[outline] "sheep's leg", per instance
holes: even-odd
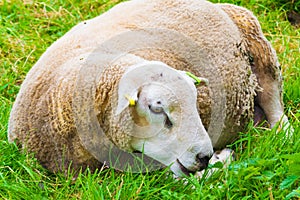
[[[280,123],[279,128],[287,128],[289,123],[288,118],[284,115],[284,111],[283,107],[280,87],[278,81],[274,81],[269,78],[260,77],[260,74],[257,74],[258,80],[259,80],[259,84],[263,91],[259,92],[258,93],[258,103],[261,108],[262,108],[271,127],[274,127],[279,121]]]
[[[277,122],[281,122],[280,127],[286,129],[289,127],[288,120],[283,111],[282,90],[282,82],[281,71],[276,54],[274,50],[263,34],[259,23],[255,16],[248,10],[238,6],[227,4],[218,4],[228,15],[237,26],[241,34],[242,42],[245,47],[245,54],[248,56],[252,71],[256,75],[260,88],[263,90],[258,91],[257,102],[264,112],[268,121],[273,128]]]

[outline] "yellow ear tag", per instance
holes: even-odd
[[[196,85],[199,85],[201,81],[201,79],[195,75],[190,72],[186,72],[186,76],[187,75],[196,81],[195,82],[194,84]]]
[[[128,95],[125,95],[125,97],[129,102],[129,106],[135,106],[136,102],[135,100]]]

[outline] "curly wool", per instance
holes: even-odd
[[[71,163],[74,168],[90,166],[95,168],[100,166],[100,162],[83,146],[76,129],[72,108],[75,83],[81,68],[96,65],[100,75],[95,99],[97,117],[102,128],[109,138],[121,149],[130,150],[129,142],[131,138],[125,133],[130,131],[130,121],[126,120],[130,114],[129,109],[123,113],[124,117],[119,124],[114,123],[115,119],[112,113],[117,102],[110,101],[115,98],[118,81],[128,66],[146,60],[159,60],[176,69],[189,71],[198,76],[207,77],[211,83],[207,86],[198,86],[198,108],[203,123],[208,130],[215,148],[221,148],[236,138],[238,132],[242,130],[248,121],[253,118],[254,100],[257,83],[256,76],[252,74],[248,51],[252,52],[248,42],[247,33],[241,34],[242,27],[237,26],[229,13],[233,12],[217,4],[213,4],[205,1],[187,0],[167,0],[163,2],[157,0],[133,1],[121,3],[103,15],[87,21],[76,26],[49,48],[30,71],[23,83],[11,113],[9,128],[9,137],[10,141],[17,139],[31,152],[35,152],[38,159],[44,166],[53,171],[64,170]],[[130,54],[135,55],[128,60],[119,59],[119,64],[111,66],[96,62],[97,60],[86,63],[88,57],[92,54],[105,54],[111,50],[104,49],[97,49],[100,45],[117,35],[129,31],[142,30],[151,37],[153,29],[158,30],[171,30],[182,35],[184,39],[173,37],[167,39],[163,37],[153,41],[151,48],[141,48],[137,46]],[[213,118],[212,104],[223,109],[214,111],[225,116],[220,135],[214,135],[214,125],[222,118]],[[108,47],[113,51],[123,52],[125,58],[129,53],[122,51],[127,48],[118,43],[114,43]],[[211,85],[219,85],[224,90],[217,90]],[[166,51],[162,48],[170,46],[170,43],[174,45]],[[188,49],[194,45],[202,49]],[[199,60],[199,64],[195,65],[192,60]],[[199,57],[193,51],[201,51]],[[226,107],[221,107],[223,99]],[[190,53],[182,51],[185,47]],[[193,42],[192,46],[186,39]],[[212,95],[218,97],[213,100]],[[219,76],[214,79],[215,74]]]

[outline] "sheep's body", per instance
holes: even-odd
[[[206,128],[212,127],[210,134],[214,148],[222,148],[237,137],[237,133],[243,130],[245,126],[254,115],[254,98],[258,90],[257,79],[262,88],[269,88],[268,80],[273,80],[274,86],[271,96],[276,92],[277,108],[282,108],[280,97],[281,87],[280,72],[277,66],[277,58],[271,47],[262,34],[256,18],[249,12],[239,7],[223,4],[212,4],[205,1],[191,0],[143,1],[136,0],[119,4],[109,11],[100,16],[77,25],[48,49],[28,74],[22,86],[11,113],[9,128],[9,141],[17,139],[30,151],[34,152],[39,161],[51,171],[64,170],[71,162],[74,168],[89,166],[95,168],[101,166],[100,162],[91,155],[82,144],[75,126],[73,110],[73,96],[77,78],[81,68],[96,65],[99,74],[96,98],[97,116],[104,131],[113,142],[122,149],[130,150],[126,143],[130,138],[118,132],[119,126],[111,123],[112,111],[111,103],[113,94],[117,89],[119,80],[128,66],[146,60],[157,60],[165,63],[173,68],[191,72],[198,76],[204,76],[216,87],[219,83],[220,90],[204,86],[198,87],[198,102],[201,119]],[[168,41],[158,37],[156,42],[149,50],[138,46],[131,52],[125,52],[122,58],[116,60],[114,64],[110,66],[105,63],[97,63],[97,58],[90,58],[97,54],[107,54],[110,50],[117,52],[126,49],[122,44],[114,43],[106,49],[98,47],[120,34],[125,34],[129,31],[143,32],[149,35],[163,29],[168,30],[182,35],[182,40],[170,37]],[[192,62],[194,54],[185,54],[186,57],[175,57],[182,54],[182,48],[191,46],[190,41],[196,46],[201,48],[205,60],[198,66]],[[225,102],[223,110],[217,110],[223,118],[212,118],[212,102],[219,108]],[[167,52],[162,48],[172,43],[174,44],[172,52]],[[214,132],[218,128],[216,120],[220,120],[222,129],[219,135]],[[221,102],[213,102],[212,93],[222,92],[215,95]],[[257,28],[250,33],[246,32],[251,26],[250,21]],[[265,100],[261,91],[259,100],[263,105]],[[217,80],[213,80],[212,72],[218,75]],[[126,127],[126,118],[119,122]],[[274,116],[266,110],[267,117]],[[279,119],[271,119],[272,124]],[[262,50],[266,56],[262,56]]]

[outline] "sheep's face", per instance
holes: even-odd
[[[125,89],[120,86],[119,91],[119,95],[128,95],[126,99],[119,96],[120,99],[118,107],[119,111],[123,109],[122,100],[129,101],[126,105],[128,106],[132,117],[133,127],[130,134],[132,139],[130,144],[134,150],[142,152],[148,156],[166,165],[171,165],[171,170],[177,175],[186,174],[204,169],[207,166],[209,159],[213,153],[211,141],[201,122],[196,106],[197,94],[193,79],[184,73],[171,68],[162,63],[156,62],[149,62],[135,68],[127,73],[120,84],[124,84]],[[142,82],[137,84],[143,76]],[[137,85],[131,86],[132,83]]]

